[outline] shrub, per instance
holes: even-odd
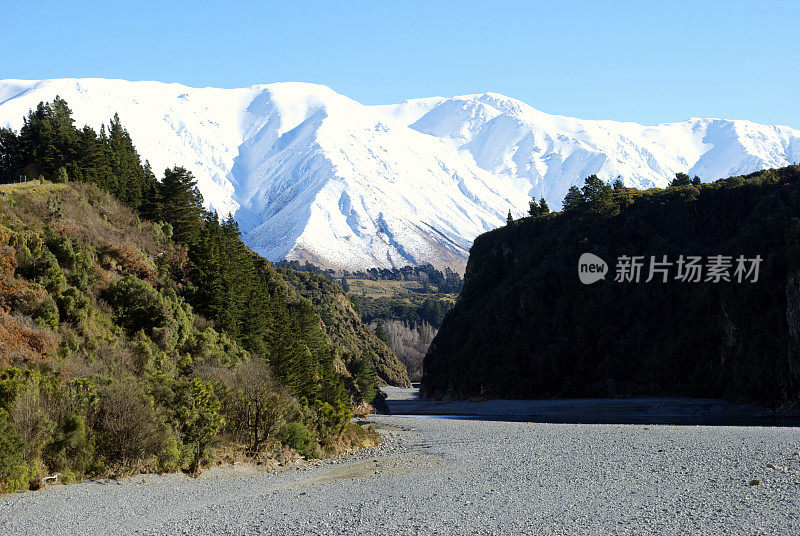
[[[56,234],[48,227],[45,231],[45,243],[48,249],[57,260],[59,265],[65,269],[73,269],[77,256],[71,239],[67,236],[60,236]]]
[[[62,166],[57,171],[57,172],[53,178],[53,182],[58,183],[65,183],[69,181],[69,177],[66,168]]]
[[[172,291],[165,297],[148,283],[130,275],[121,279],[111,286],[106,293],[106,299],[113,308],[116,323],[123,326],[131,335],[141,330],[156,342],[161,348],[172,349],[183,344],[192,332],[192,309]]]
[[[163,244],[168,244],[171,242],[173,234],[173,228],[171,224],[167,222],[156,222],[152,224],[152,229],[154,237],[158,243]]]
[[[17,364],[34,362],[39,360],[45,355],[55,350],[56,346],[55,336],[51,331],[42,329],[33,321],[29,318],[18,315],[12,315],[0,312],[0,340],[4,341],[0,349],[0,362]]]
[[[99,410],[97,422],[98,436],[97,440],[98,452],[110,463],[124,469],[130,469],[137,465],[146,465],[149,460],[157,457],[173,447],[169,428],[157,411],[153,400],[135,380],[131,378],[120,381],[115,381],[99,389]]]
[[[193,334],[187,342],[187,351],[192,355],[195,362],[199,361],[214,365],[226,366],[229,367],[244,360],[249,354],[244,350],[225,333],[221,333],[210,327],[204,329],[200,330],[192,330]]]
[[[45,410],[43,402],[42,383],[42,377],[38,374],[23,374],[11,379],[10,383],[4,382],[5,386],[11,386],[13,392],[9,409],[9,415],[16,427],[17,432],[24,442],[23,456],[26,461],[33,461],[40,457],[43,448],[51,436],[54,424]]]
[[[32,318],[36,321],[38,325],[44,328],[53,330],[57,328],[59,321],[59,312],[56,304],[52,297],[48,294],[39,305],[32,313]]]
[[[197,474],[201,461],[205,454],[207,448],[225,422],[224,418],[220,413],[221,406],[211,383],[196,378],[177,383],[175,391],[176,397],[174,404],[175,410],[175,417],[179,425],[182,438],[184,443],[193,447],[194,454],[190,467],[190,473]]]
[[[108,245],[101,249],[102,256],[102,264],[112,270],[118,270],[129,274],[133,274],[142,279],[151,279],[155,274],[155,266],[152,260],[136,246],[125,242],[119,245]]]
[[[8,280],[13,278],[18,265],[15,250],[9,246],[0,246],[0,280]]]
[[[292,400],[281,392],[282,387],[272,374],[268,364],[259,358],[241,364],[236,368],[232,383],[232,402],[226,412],[230,416],[228,420],[234,430],[243,431],[247,442],[249,452],[256,452],[267,442],[275,438],[292,417],[296,417],[299,413]]]
[[[319,454],[317,445],[314,439],[313,435],[303,423],[298,421],[294,421],[287,424],[283,431],[283,437],[282,442],[296,451],[303,456],[310,459],[317,457]]]
[[[58,297],[67,286],[66,278],[55,256],[45,247],[42,254],[33,261],[32,268],[33,275],[40,284],[45,287],[50,294]]]
[[[25,445],[16,428],[10,420],[7,411],[0,407],[0,493],[13,492],[24,488],[32,476],[32,472],[22,456]]]
[[[95,278],[95,266],[96,258],[94,253],[89,247],[82,247],[77,250],[73,266],[67,277],[68,282],[84,292],[88,290],[90,282]]]
[[[77,475],[94,474],[100,471],[102,466],[96,458],[94,444],[84,416],[79,414],[72,413],[67,415],[62,424],[57,430],[52,440],[45,448],[43,455],[43,460],[46,464],[50,472],[61,472],[68,471]]]
[[[351,413],[350,406],[345,403],[339,403],[335,406],[323,401],[317,408],[315,414],[317,429],[322,440],[326,444],[341,433],[351,418]]]
[[[77,326],[84,326],[88,319],[91,305],[89,299],[79,290],[75,287],[69,286],[58,298],[58,302],[60,313],[64,320],[72,323]]]
[[[68,237],[56,234],[48,227],[45,232],[45,243],[48,249],[53,255],[62,269],[67,271],[67,278],[68,282],[83,291],[87,290],[94,273],[95,256],[93,251],[88,247],[82,246]]]

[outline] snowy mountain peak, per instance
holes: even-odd
[[[346,269],[428,263],[463,268],[474,236],[503,224],[508,210],[522,216],[531,196],[544,196],[552,207],[558,207],[568,188],[593,173],[608,181],[620,176],[630,185],[640,187],[664,186],[679,171],[707,180],[800,162],[800,132],[788,127],[759,125],[748,121],[693,118],[683,122],[648,126],[610,121],[593,121],[546,114],[518,100],[495,93],[413,99],[390,105],[365,106],[323,85],[293,82],[257,85],[238,89],[194,88],[178,84],[97,79],[62,79],[36,81],[0,80],[0,125],[18,129],[29,109],[60,94],[72,107],[76,122],[97,128],[117,111],[143,156],[158,170],[178,164],[193,170],[208,206],[224,214],[234,213],[250,246],[273,261],[288,257]]]

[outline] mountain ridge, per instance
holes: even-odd
[[[677,171],[698,175],[705,181],[800,162],[800,131],[788,127],[761,125],[743,120],[697,119],[651,126],[604,120],[587,120],[547,114],[515,99],[491,92],[451,97],[428,97],[387,105],[364,105],[323,85],[295,82],[260,84],[235,89],[193,88],[183,84],[100,79],[59,79],[34,81],[0,80],[0,126],[19,128],[29,109],[60,94],[71,106],[77,123],[98,128],[117,112],[143,156],[158,170],[181,162],[196,175],[207,206],[223,214],[234,214],[250,247],[271,260],[290,259],[307,260],[326,267],[354,269],[429,263],[463,269],[474,237],[502,225],[509,210],[517,216],[524,214],[530,197],[544,197],[557,208],[568,188],[593,173],[608,181],[621,176],[629,187],[665,186]]]

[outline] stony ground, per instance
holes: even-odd
[[[174,475],[138,477],[121,482],[89,482],[0,498],[0,534],[387,534],[571,534],[800,534],[800,428],[545,424],[390,417],[370,417],[387,439],[381,447],[304,469],[274,474],[219,470],[198,480]]]
[[[717,399],[679,398],[661,398],[651,397],[615,399],[561,399],[515,400],[492,399],[486,400],[441,400],[419,399],[419,388],[382,387],[386,398],[386,407],[390,414],[424,416],[439,415],[466,416],[491,420],[503,420],[568,423],[619,424],[761,425],[787,425],[800,426],[800,416],[796,412],[776,411],[754,404],[737,404]]]

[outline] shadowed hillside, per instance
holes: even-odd
[[[574,187],[565,200],[565,212],[521,219],[479,237],[471,250],[463,293],[445,320],[426,357],[422,388],[427,395],[465,397],[477,396],[526,398],[653,395],[717,397],[777,404],[800,399],[800,167],[794,166],[700,185],[680,176],[672,188],[641,191],[615,184],[613,188],[591,177],[582,191]],[[762,259],[758,282],[689,282],[676,280],[676,265],[664,284],[659,273],[649,284],[647,261],[639,283],[615,281],[615,262],[623,255],[676,261],[682,255],[702,256],[704,261],[716,255]],[[578,280],[578,258],[588,251],[609,262],[609,273],[604,280],[587,286]]]

